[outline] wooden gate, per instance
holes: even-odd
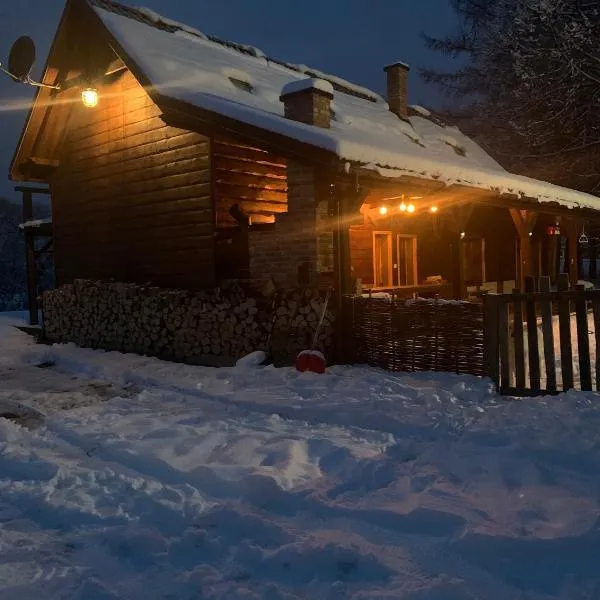
[[[527,278],[525,293],[515,289],[512,294],[487,294],[484,298],[484,366],[486,374],[495,382],[500,393],[508,395],[532,395],[553,394],[571,389],[600,390],[600,362],[596,360],[596,350],[600,345],[600,290],[585,290],[582,285],[569,288],[568,275],[564,274],[559,278],[557,291],[551,290],[549,277]]]

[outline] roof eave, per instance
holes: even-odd
[[[20,163],[20,157],[24,142],[29,133],[29,129],[35,107],[40,95],[46,90],[41,87],[37,87],[33,98],[14,153],[9,166],[8,174],[9,180],[16,182],[31,181],[31,182],[48,183],[44,180],[39,178],[25,177],[20,171],[18,167]],[[44,83],[51,83],[47,81],[50,59],[56,51],[57,44],[65,24],[74,4],[86,0],[67,0],[66,4],[60,19],[59,24],[50,47],[44,66],[41,81]]]

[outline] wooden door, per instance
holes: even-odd
[[[415,236],[409,235],[403,235],[397,235],[397,277],[399,286],[413,286],[418,284],[417,267],[417,240]]]
[[[373,232],[373,253],[374,275],[374,287],[391,287],[393,283],[392,243],[392,232]]]

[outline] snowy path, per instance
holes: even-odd
[[[29,429],[0,418],[0,600],[40,598],[110,599],[407,598],[421,600],[599,598],[600,412],[595,395],[569,394],[545,401],[503,402],[491,394],[488,383],[467,377],[394,375],[367,368],[337,368],[325,376],[300,375],[291,370],[240,368],[218,370],[169,364],[147,358],[92,352],[71,347],[41,347],[8,325],[0,326],[0,406],[26,405],[46,416]]]

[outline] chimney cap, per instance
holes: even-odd
[[[288,83],[282,88],[280,99],[282,102],[285,98],[308,92],[315,92],[327,96],[332,100],[334,96],[334,89],[332,84],[327,80],[315,78],[305,78],[307,79],[295,80]]]
[[[387,72],[390,69],[399,67],[407,71],[410,70],[410,65],[404,62],[400,61],[396,61],[396,62],[386,65],[383,70]]]

